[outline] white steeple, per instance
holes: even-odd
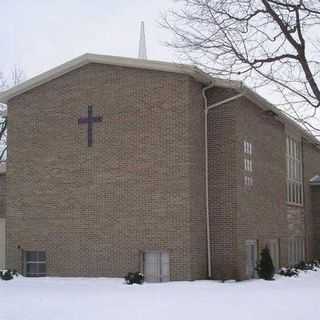
[[[139,47],[138,58],[141,59],[147,59],[146,41],[145,36],[144,22],[142,20],[140,27],[140,36]]]

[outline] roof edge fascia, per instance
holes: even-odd
[[[108,64],[125,67],[138,68],[150,70],[169,72],[189,75],[198,81],[204,84],[209,84],[212,78],[196,67],[184,64],[171,63],[167,62],[122,57],[101,55],[87,53],[74,59],[66,62],[52,69],[34,77],[1,93],[0,94],[0,103],[6,104],[11,98],[24,93],[36,87],[46,83],[87,64],[92,63]]]

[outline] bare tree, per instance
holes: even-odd
[[[177,7],[166,14],[162,21],[162,25],[173,31],[175,38],[169,45],[180,50],[184,57],[215,76],[241,79],[247,81],[257,89],[267,86],[274,89],[281,94],[281,103],[284,109],[307,129],[320,132],[310,119],[314,118],[320,106],[320,83],[319,79],[320,63],[320,0],[177,0]]]
[[[7,109],[6,105],[0,103],[0,161],[4,161],[6,159],[7,147],[7,128],[8,124],[7,113]],[[6,77],[0,71],[0,91],[2,91],[6,90],[12,86],[16,85],[23,81],[25,77],[25,75],[23,71],[19,66],[16,65],[11,69],[10,76]]]

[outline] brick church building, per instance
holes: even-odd
[[[291,265],[300,261],[320,257],[320,142],[260,96],[239,82],[215,79],[192,66],[136,59],[86,54],[0,94],[0,101],[8,105],[8,156],[6,174],[0,174],[1,198],[2,239],[6,239],[5,266],[16,269],[28,276],[92,276],[121,277],[130,271],[143,271],[147,281],[187,280],[200,279],[246,279],[255,276],[254,268],[261,249],[268,244],[276,267]]]

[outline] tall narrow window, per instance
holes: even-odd
[[[246,141],[245,140],[243,145],[244,149],[244,184],[247,186],[252,186],[253,184],[253,179],[252,175],[253,169],[252,149],[252,145],[250,142]]]
[[[286,140],[287,165],[287,202],[291,204],[295,204],[302,205],[303,203],[303,185],[302,164],[302,160],[301,143],[291,137],[288,136]]]

